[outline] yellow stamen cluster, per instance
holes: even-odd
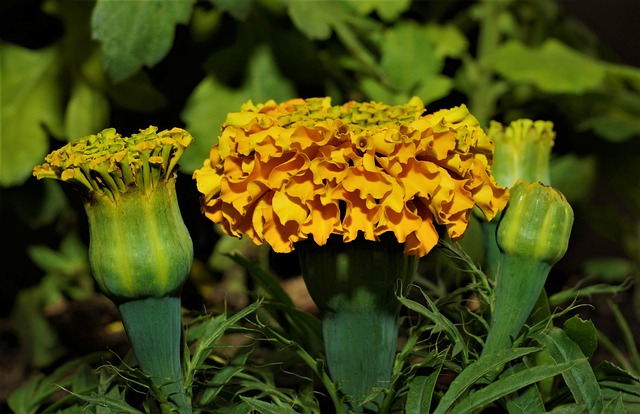
[[[445,226],[450,237],[458,240],[466,231],[472,209],[476,204],[490,220],[506,205],[509,190],[497,186],[490,173],[493,153],[493,144],[464,105],[427,114],[421,100],[414,98],[404,105],[392,106],[374,102],[360,103],[352,101],[340,106],[332,106],[330,98],[292,99],[280,104],[271,101],[258,105],[248,102],[237,112],[228,115],[217,144],[212,147],[209,159],[193,174],[200,192],[203,212],[210,220],[221,224],[225,233],[239,237],[246,233],[256,244],[269,243],[276,252],[290,252],[296,242],[312,237],[317,244],[324,245],[331,234],[341,235],[345,243],[354,240],[361,232],[365,239],[375,241],[385,232],[392,232],[400,243],[404,243],[405,253],[420,257],[428,253],[439,240],[435,224]]]
[[[53,178],[68,182],[91,194],[102,193],[114,202],[133,185],[148,194],[152,191],[160,180],[165,180],[171,177],[183,152],[191,143],[193,139],[189,133],[179,128],[157,132],[157,127],[152,126],[128,137],[123,137],[113,128],[106,129],[95,135],[91,135],[72,142],[46,156],[46,163],[35,167],[32,174],[38,178]]]

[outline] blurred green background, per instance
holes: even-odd
[[[304,1],[300,0],[166,0],[132,1],[80,0],[4,0],[0,6],[0,220],[3,236],[0,287],[0,400],[32,373],[95,349],[124,347],[122,333],[112,324],[118,317],[111,304],[97,293],[86,260],[88,233],[82,205],[70,189],[56,182],[35,180],[30,173],[46,154],[69,141],[113,126],[124,136],[155,124],[160,130],[183,126],[196,138],[182,161],[178,190],[182,212],[194,242],[196,260],[191,280],[185,288],[185,306],[196,309],[221,302],[224,295],[242,291],[243,280],[229,276],[236,270],[218,254],[234,248],[264,261],[285,280],[298,272],[292,260],[220,235],[200,213],[198,195],[191,175],[204,161],[228,112],[237,111],[243,102],[280,101],[295,97],[331,96],[335,105],[351,100],[374,100],[392,104],[404,103],[413,95],[420,97],[430,111],[466,104],[485,127],[491,119],[506,123],[519,118],[551,120],[557,133],[552,162],[552,182],[572,203],[577,218],[568,252],[549,278],[547,289],[554,293],[568,286],[608,283],[632,287],[611,297],[634,322],[640,314],[640,289],[635,289],[640,261],[640,48],[635,44],[640,36],[640,4],[633,0],[600,1],[556,0],[421,1],[401,0]],[[585,298],[596,307],[586,310],[597,324],[612,316],[603,299]]]

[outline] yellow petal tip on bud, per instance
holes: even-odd
[[[163,180],[170,179],[173,175],[180,157],[193,140],[192,136],[186,131],[179,128],[157,132],[157,127],[151,126],[127,137],[123,137],[113,128],[107,128],[96,134],[87,136],[71,142],[46,156],[44,164],[34,167],[33,174],[37,179],[52,178],[67,182],[79,189],[89,198],[99,193],[114,201],[124,193],[133,188],[149,193]]]
[[[549,168],[549,157],[556,138],[553,122],[541,120],[519,119],[505,126],[496,121],[491,121],[487,134],[495,144],[494,163],[492,172],[497,182],[501,185],[511,187],[520,178],[533,182],[539,181],[550,185]]]

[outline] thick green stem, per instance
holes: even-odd
[[[181,366],[181,339],[182,331],[179,296],[169,296],[160,298],[148,298],[128,301],[118,305],[124,326],[134,353],[144,373],[148,375],[168,399],[170,406],[182,414],[188,414],[192,412],[189,400],[185,392]]]
[[[511,347],[514,339],[518,336],[522,327],[528,318],[542,291],[551,267],[548,263],[521,256],[511,255],[502,253],[500,257],[496,279],[495,300],[489,332],[482,354],[487,355]]]
[[[360,412],[370,398],[383,389],[389,389],[397,346],[399,302],[396,297],[399,287],[406,287],[413,281],[418,261],[416,257],[404,255],[402,245],[393,240],[374,242],[359,239],[345,244],[339,239],[332,238],[325,246],[319,246],[312,241],[300,242],[296,248],[299,252],[303,273],[309,292],[321,311],[326,355],[330,374],[344,395],[349,409]],[[382,401],[382,393],[371,399],[378,403]]]
[[[484,273],[492,280],[494,280],[496,275],[500,258],[500,251],[496,239],[496,229],[499,218],[495,217],[490,223],[483,219],[481,222],[481,229],[483,238],[483,242],[485,250],[484,255]]]

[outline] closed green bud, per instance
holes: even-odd
[[[544,262],[552,266],[562,258],[567,250],[574,217],[572,208],[562,193],[550,186],[545,185],[539,182],[530,183],[519,179],[510,191],[510,199],[497,228],[497,242],[501,251],[507,254],[530,258],[538,262]]]

